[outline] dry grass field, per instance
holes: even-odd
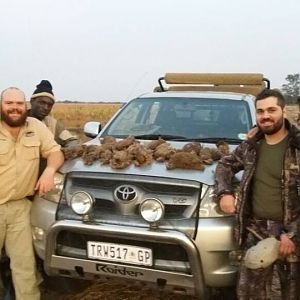
[[[287,116],[290,121],[295,124],[297,124],[297,120],[299,111],[299,109],[298,105],[289,105],[291,106],[287,106]]]
[[[87,104],[79,103],[59,103],[59,102],[54,105],[52,112],[52,115],[57,119],[62,121],[68,129],[73,130],[78,130],[82,129],[84,124],[89,121],[99,121],[103,125],[109,120],[116,111],[120,108],[121,104],[117,103],[107,103],[95,104],[91,103]]]

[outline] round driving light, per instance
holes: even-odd
[[[145,221],[150,222],[148,223],[153,223],[158,221],[163,217],[164,213],[164,207],[163,203],[159,200],[158,199],[150,198],[151,199],[146,199],[141,203],[140,207],[140,211],[141,215]]]
[[[88,213],[91,210],[94,203],[94,198],[89,194],[85,192],[81,191],[80,192],[76,192],[71,196],[70,203],[72,209],[76,214],[80,215],[84,215]]]

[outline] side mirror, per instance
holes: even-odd
[[[100,122],[87,122],[84,126],[83,131],[86,136],[91,138],[95,138],[99,133],[101,131],[101,127],[102,127]]]

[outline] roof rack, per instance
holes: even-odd
[[[176,91],[209,91],[232,92],[256,95],[265,88],[270,88],[270,81],[261,74],[257,73],[166,73],[165,76],[158,79],[159,86],[154,89],[155,92]],[[164,81],[167,86],[163,85],[162,81]]]

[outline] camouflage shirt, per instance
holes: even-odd
[[[246,234],[245,229],[252,215],[251,208],[251,183],[254,173],[257,160],[257,147],[259,142],[264,136],[262,132],[258,132],[255,137],[242,143],[229,155],[222,158],[219,162],[216,171],[216,184],[217,194],[220,195],[223,193],[232,193],[236,192],[237,196],[237,225],[235,229],[235,236],[240,246],[244,243]],[[300,176],[299,172],[300,160],[300,131],[285,119],[285,125],[288,130],[288,144],[285,152],[283,169],[281,179],[281,185],[283,209],[283,221],[284,230],[294,233],[296,237],[296,244],[300,245]],[[235,173],[244,170],[240,184],[237,191],[235,191],[232,182]],[[300,249],[297,249],[299,254]]]

